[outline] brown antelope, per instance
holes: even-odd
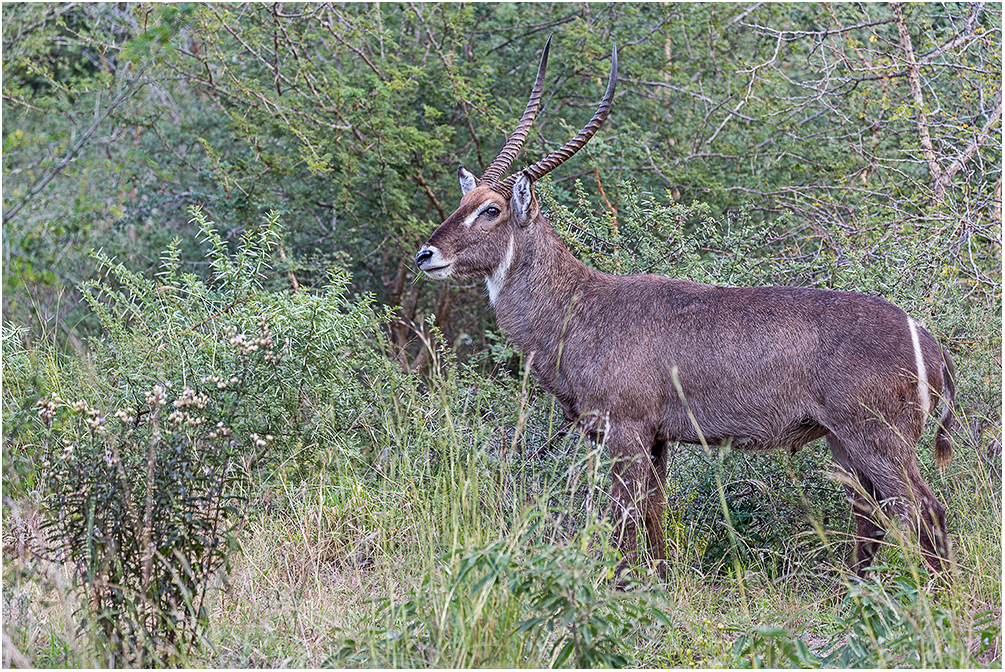
[[[925,560],[938,571],[947,555],[945,512],[920,475],[915,452],[926,419],[941,398],[944,405],[933,450],[941,467],[951,459],[950,431],[954,423],[954,370],[950,358],[934,337],[901,309],[880,298],[854,292],[790,287],[717,287],[655,275],[614,276],[593,270],[574,258],[539,209],[532,185],[583,147],[606,119],[616,90],[617,52],[613,50],[609,83],[596,114],[573,140],[522,172],[502,179],[525,139],[538,109],[548,54],[546,44],[530,99],[516,130],[480,179],[461,165],[458,174],[463,195],[458,208],[433,233],[415,256],[419,269],[434,279],[484,277],[499,325],[529,359],[541,385],[559,400],[565,417],[593,439],[606,442],[614,462],[613,489],[621,521],[618,543],[623,559],[619,571],[639,561],[637,534],[642,527],[661,576],[666,574],[663,521],[668,450],[672,442],[713,445],[729,442],[737,449],[798,448],[825,435],[835,461],[857,485],[845,484],[858,529],[852,560],[860,574],[868,567],[885,534],[875,515],[877,505],[916,528]]]

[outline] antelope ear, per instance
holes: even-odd
[[[466,194],[476,186],[477,182],[477,177],[462,165],[460,165],[458,171],[458,178],[462,191],[462,195]]]
[[[525,173],[521,173],[513,185],[510,203],[511,214],[522,227],[527,226],[532,219],[533,211],[535,204],[531,180]]]

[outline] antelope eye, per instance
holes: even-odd
[[[500,213],[500,209],[494,206],[490,206],[483,211],[483,214],[491,218],[496,218]]]

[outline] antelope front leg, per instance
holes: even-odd
[[[658,538],[662,542],[662,510],[660,510],[660,522],[658,532],[652,528],[651,519],[655,511],[650,504],[648,492],[650,465],[648,451],[640,449],[641,443],[638,433],[620,428],[613,428],[606,433],[607,445],[613,460],[612,485],[613,505],[612,512],[615,534],[615,542],[623,557],[616,570],[617,577],[623,577],[630,568],[641,564],[638,540],[639,527],[645,526],[650,545]]]

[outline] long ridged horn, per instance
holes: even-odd
[[[489,184],[497,182],[504,175],[519,152],[532,125],[536,116],[541,98],[551,39],[550,35],[542,55],[536,80],[524,113],[517,127],[497,156],[483,174],[479,182],[481,184]]]
[[[601,126],[608,116],[615,92],[617,76],[617,51],[615,46],[612,51],[612,62],[608,85],[603,99],[593,117],[578,135],[563,146],[545,158],[523,171],[532,181],[536,181],[559,166],[584,147]],[[495,190],[506,195],[511,195],[513,185],[517,179],[517,175],[512,175],[498,185]]]

